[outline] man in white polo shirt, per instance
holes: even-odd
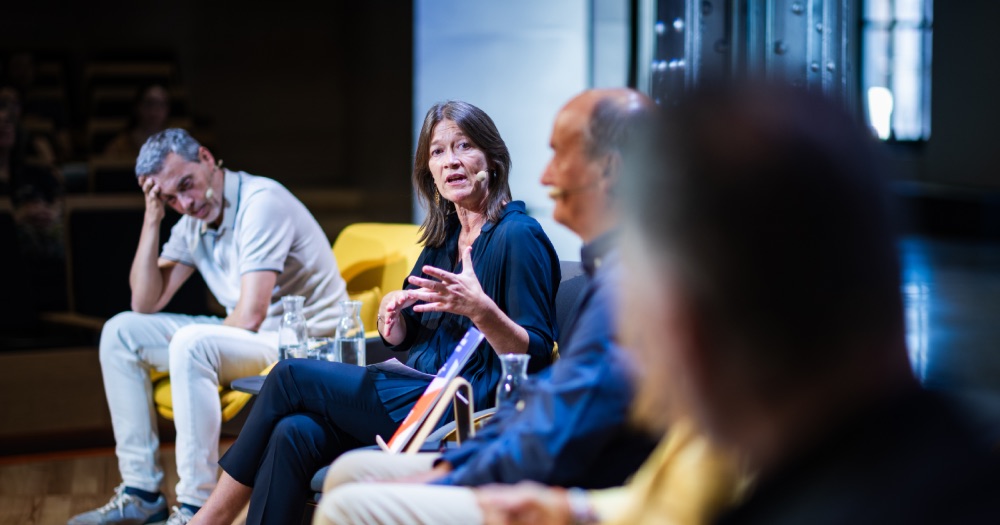
[[[100,360],[113,425],[122,483],[107,506],[73,517],[69,524],[184,524],[205,502],[216,482],[221,412],[217,386],[243,376],[254,375],[277,358],[277,330],[282,311],[280,296],[299,295],[306,297],[304,309],[311,336],[333,335],[346,290],[324,232],[306,208],[285,187],[270,179],[223,169],[210,152],[182,129],[169,129],[152,136],[142,147],[135,167],[145,197],[146,213],[130,276],[132,311],[117,315],[105,324],[100,341]],[[163,474],[158,455],[159,446],[149,371],[170,371],[176,433],[177,499],[181,506],[167,516],[167,503],[160,490]],[[226,318],[161,313],[179,288],[197,270],[226,312]],[[160,252],[159,232],[166,205],[183,215]]]

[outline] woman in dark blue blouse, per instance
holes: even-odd
[[[502,369],[498,353],[528,353],[532,370],[548,365],[556,336],[554,298],[560,277],[558,258],[540,225],[526,214],[524,203],[511,200],[508,178],[511,164],[509,152],[490,117],[471,104],[453,101],[431,107],[420,132],[412,181],[428,212],[421,231],[424,248],[403,289],[387,294],[380,305],[378,329],[391,349],[408,352],[406,364],[420,372],[436,374],[469,326],[476,326],[486,337],[460,374],[473,385],[476,407],[491,407]],[[374,444],[376,435],[391,436],[430,381],[396,373],[377,364],[365,367],[307,360],[285,360],[272,369],[240,435],[219,463],[225,471],[205,507],[195,515],[194,523],[231,523],[249,499],[248,523],[299,523],[310,493],[308,484],[315,471],[349,449]]]

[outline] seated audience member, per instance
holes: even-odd
[[[207,499],[216,482],[221,411],[218,387],[240,377],[256,374],[277,359],[277,331],[282,311],[280,297],[301,294],[311,336],[330,336],[334,331],[347,292],[323,230],[301,202],[274,180],[221,168],[212,154],[182,129],[169,129],[152,136],[141,149],[136,165],[138,181],[145,195],[145,216],[130,276],[133,311],[118,314],[103,326],[100,344],[100,360],[123,482],[107,505],[70,519],[70,525],[144,523],[184,524]],[[168,518],[165,497],[160,491],[163,478],[149,371],[170,371],[176,439],[177,497],[179,504]],[[179,288],[197,270],[226,312],[226,318],[165,313],[161,311]],[[159,232],[166,205],[183,214],[160,251]]]
[[[3,84],[0,88],[0,195],[13,195],[20,183],[21,171],[24,166],[33,164],[55,168],[56,157],[51,143],[44,137],[26,132],[21,123],[21,94],[12,86]],[[61,186],[61,179],[58,172],[53,171],[57,178]]]
[[[646,96],[628,89],[589,90],[571,100],[557,115],[551,135],[552,158],[540,181],[550,187],[555,203],[553,218],[578,234],[585,243],[580,255],[589,278],[576,316],[565,329],[560,359],[525,388],[523,410],[508,407],[497,412],[473,439],[443,454],[391,455],[376,451],[357,451],[334,463],[326,479],[324,494],[313,521],[317,524],[338,523],[414,524],[483,523],[484,518],[472,487],[492,483],[511,483],[526,480],[559,485],[595,488],[619,485],[640,466],[655,445],[655,439],[626,425],[632,399],[631,364],[615,341],[616,293],[620,279],[620,257],[615,247],[619,213],[613,202],[628,144],[639,139],[654,120],[655,106]],[[399,483],[356,482],[372,478]]]
[[[133,104],[132,113],[126,128],[108,143],[103,152],[103,156],[108,157],[134,159],[138,154],[140,148],[150,136],[167,128],[170,108],[170,100],[168,90],[159,84],[150,84],[140,88],[137,92]]]
[[[63,310],[67,309],[65,251],[63,225],[63,189],[54,169],[48,166],[27,164],[19,167],[17,179],[18,183],[11,196],[17,230],[18,252],[24,263],[32,292],[28,298],[36,309],[46,311]]]
[[[53,156],[54,162],[61,163],[70,160],[73,152],[70,128],[69,108],[64,93],[58,99],[53,99],[51,95],[35,96],[43,90],[51,92],[51,88],[40,89],[37,81],[38,61],[32,52],[19,51],[11,54],[7,61],[7,71],[2,71],[5,86],[17,93],[21,121],[45,121],[51,123],[52,129],[41,135],[35,135],[34,140],[43,141],[47,154]]]
[[[643,420],[657,422],[682,414],[692,419],[696,431],[744,461],[756,479],[746,499],[714,522],[721,524],[996,523],[1000,515],[1000,468],[987,443],[948,396],[924,389],[915,381],[907,358],[900,278],[885,169],[876,143],[859,123],[813,93],[745,85],[727,89],[702,89],[680,103],[670,115],[660,144],[661,162],[624,179],[626,203],[624,317],[641,330],[634,349],[643,365],[636,411]]]
[[[470,326],[478,328],[486,337],[459,374],[474,386],[474,407],[492,407],[502,371],[499,353],[528,354],[536,370],[549,363],[555,337],[554,300],[560,277],[558,257],[540,225],[526,214],[524,202],[512,201],[508,180],[511,164],[509,152],[491,118],[479,108],[463,102],[452,101],[434,106],[427,112],[418,141],[412,178],[414,187],[429,210],[420,235],[424,248],[403,289],[387,294],[380,305],[378,329],[392,349],[407,352],[407,366],[427,374],[436,374]],[[231,523],[249,499],[247,523],[299,524],[311,493],[308,485],[314,472],[348,450],[375,443],[376,435],[391,436],[431,380],[377,363],[364,368],[342,363],[295,360],[280,363],[268,376],[239,437],[220,462],[224,472],[209,502],[191,523]]]
[[[14,212],[18,245],[10,248],[10,253],[20,256],[29,274],[30,287],[33,291],[29,299],[31,311],[46,310],[64,310],[66,306],[65,246],[62,226],[63,198],[63,186],[60,174],[54,165],[55,157],[51,146],[45,138],[28,133],[20,123],[20,98],[16,89],[8,85],[0,86],[0,198],[9,198]]]

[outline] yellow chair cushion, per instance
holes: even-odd
[[[153,396],[157,411],[164,419],[173,420],[173,408],[169,374],[166,372],[152,371],[150,375],[153,386]],[[228,421],[235,417],[246,405],[253,396],[247,393],[237,391],[219,386],[222,420]],[[264,369],[259,375],[267,375],[276,363],[276,361]]]

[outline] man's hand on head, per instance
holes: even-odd
[[[147,176],[142,176],[137,179],[145,197],[145,203],[146,209],[145,220],[150,223],[158,225],[165,215],[164,205],[160,197],[160,189],[153,177]]]

